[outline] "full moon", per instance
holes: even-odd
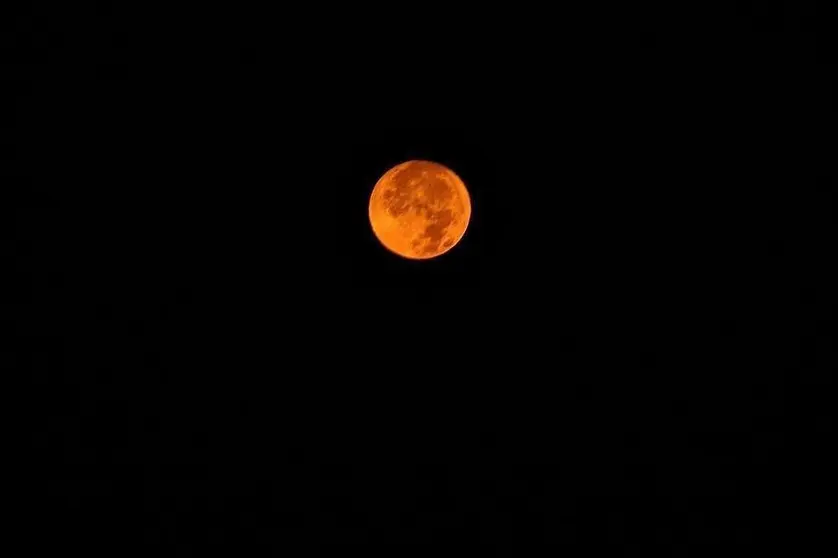
[[[430,259],[445,253],[455,246],[464,235],[469,223],[471,212],[470,198],[464,183],[453,171],[442,165],[431,161],[411,160],[397,165],[386,172],[374,186],[369,203],[369,218],[373,232],[385,248],[403,257],[411,259]]]

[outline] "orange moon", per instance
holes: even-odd
[[[431,161],[411,160],[397,165],[386,172],[374,186],[369,203],[369,218],[373,232],[385,248],[403,257],[411,259],[430,259],[441,255],[453,248],[465,234],[471,215],[471,202],[465,184],[453,171],[442,165]]]

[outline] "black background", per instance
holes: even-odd
[[[11,87],[18,96],[9,179],[13,186],[21,362],[35,378],[33,522],[65,545],[133,551],[279,551],[299,544],[312,553],[323,545],[395,543],[407,547],[541,544],[703,552],[706,547],[808,540],[828,529],[827,449],[833,420],[827,396],[834,359],[834,170],[825,163],[834,151],[834,69],[818,9],[736,6],[697,13],[632,9],[550,13],[336,13],[332,7],[315,19],[278,11],[233,14],[213,6],[173,13],[65,9],[22,12],[9,42]],[[365,212],[374,181],[392,165],[414,157],[446,163],[464,179],[473,198],[473,220],[461,244],[436,261],[401,261],[377,244]]]

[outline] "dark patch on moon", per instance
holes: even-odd
[[[444,179],[435,176],[428,180],[423,190],[430,204],[442,204],[450,200],[454,197],[454,193],[451,187]]]
[[[408,212],[413,204],[412,201],[414,194],[420,184],[410,184],[413,173],[409,172],[415,165],[407,165],[395,172],[390,182],[390,188],[383,192],[382,197],[387,211],[392,217],[397,218],[402,216]]]
[[[442,209],[444,210],[430,212],[428,217],[430,222],[425,228],[421,237],[428,241],[424,250],[424,254],[428,254],[437,252],[446,235],[447,229],[454,220],[453,212],[449,209]]]

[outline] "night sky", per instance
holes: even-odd
[[[37,402],[24,419],[35,462],[30,521],[65,548],[101,548],[119,556],[168,548],[181,553],[313,553],[329,545],[399,545],[389,556],[451,548],[497,550],[532,545],[693,553],[815,538],[833,526],[817,507],[832,503],[827,441],[835,426],[828,389],[834,388],[835,180],[834,62],[818,11],[742,8],[722,12],[522,15],[456,15],[400,28],[368,22],[340,33],[278,13],[233,15],[212,8],[176,15],[49,11],[20,15],[11,45],[16,102],[8,183],[14,199],[15,346]],[[462,242],[437,260],[401,260],[378,244],[368,223],[367,205],[374,183],[388,168],[409,159],[430,159],[454,169],[471,192],[473,218]]]

